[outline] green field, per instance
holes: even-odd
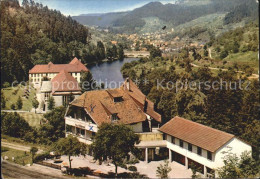
[[[1,92],[3,92],[3,94],[6,100],[6,107],[3,109],[11,109],[11,105],[14,104],[15,106],[19,96],[21,97],[23,102],[23,106],[21,110],[30,111],[32,108],[32,100],[34,99],[36,92],[34,88],[31,88],[31,90],[28,97],[29,98],[23,97],[25,88],[24,86],[16,86],[18,87],[13,87],[5,88],[1,89]]]
[[[8,161],[9,161],[22,165],[31,164],[32,162],[32,158],[30,153],[28,152],[17,150],[5,147],[2,147],[1,145],[1,156],[3,157],[7,156],[8,157]],[[12,157],[14,157],[14,161],[13,162]]]
[[[35,127],[39,127],[40,125],[40,121],[44,119],[43,114],[37,114],[30,112],[22,112],[18,114],[23,117],[24,117],[24,119],[28,122],[30,126]]]

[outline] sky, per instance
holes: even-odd
[[[83,14],[96,13],[100,13],[115,12],[132,10],[136,8],[140,7],[150,2],[155,1],[159,1],[163,3],[163,4],[170,3],[174,3],[175,0],[34,0],[35,2],[39,2],[43,4],[44,6],[46,5],[51,9],[55,9],[59,10],[63,14],[69,16],[67,15],[73,16]],[[22,2],[22,0],[19,1]]]

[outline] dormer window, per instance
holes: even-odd
[[[117,117],[117,113],[115,113],[111,115],[111,120],[114,121],[119,120],[118,115]]]
[[[123,97],[121,96],[119,97],[115,97],[113,98],[115,103],[120,102],[124,101],[123,100]]]

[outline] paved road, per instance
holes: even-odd
[[[23,151],[30,152],[31,147],[26,146],[17,144],[15,144],[7,142],[1,141],[1,146],[10,148]],[[37,154],[41,153],[44,151],[40,149],[39,148]]]
[[[2,178],[7,179],[7,178],[24,179],[37,179],[35,178],[44,179],[62,179],[67,178],[69,177],[57,176],[56,174],[56,176],[40,172],[33,170],[28,169],[22,166],[5,161],[3,161],[2,164]]]

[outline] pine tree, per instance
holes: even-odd
[[[55,102],[53,97],[50,97],[48,101],[48,109],[50,110],[54,109],[55,105]]]
[[[17,109],[22,109],[23,103],[21,97],[19,95],[17,102],[16,103]]]

